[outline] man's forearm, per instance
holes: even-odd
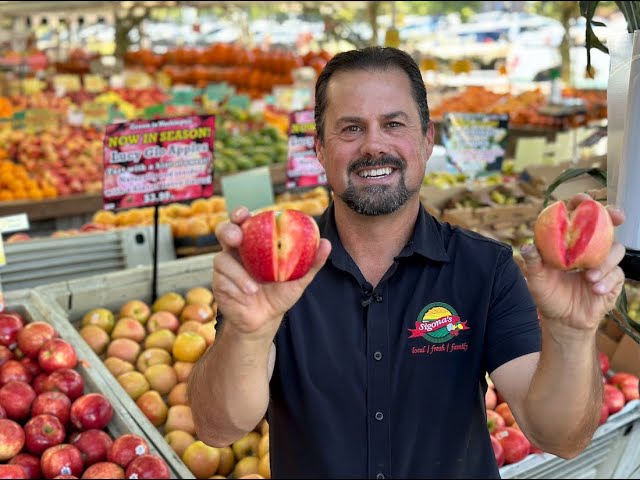
[[[539,364],[524,402],[524,411],[529,431],[535,443],[544,450],[562,457],[573,457],[588,445],[599,421],[603,392],[602,379],[597,357],[594,333],[580,333],[563,327],[545,328],[543,322],[542,333],[542,348]]]
[[[195,365],[189,380],[188,395],[199,439],[210,445],[220,447],[229,445],[255,427],[265,414],[269,400],[269,387],[268,362],[271,342],[264,339],[251,339],[233,330],[231,325],[226,325],[214,344]]]

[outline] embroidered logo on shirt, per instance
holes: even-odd
[[[440,344],[448,341],[458,336],[459,332],[471,329],[465,320],[463,323],[454,308],[445,303],[436,302],[427,305],[421,311],[415,324],[415,329],[408,329],[410,333],[409,339],[421,337],[431,343]]]

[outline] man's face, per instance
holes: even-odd
[[[392,69],[387,71],[363,70],[336,73],[330,81],[327,91],[328,105],[325,113],[324,144],[317,143],[318,157],[325,169],[328,181],[336,196],[355,211],[363,215],[385,215],[395,212],[419,191],[424,175],[425,165],[431,153],[433,144],[433,128],[430,124],[427,136],[422,133],[418,108],[412,96],[410,81],[402,70]]]

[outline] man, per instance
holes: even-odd
[[[224,251],[214,258],[213,288],[223,320],[216,342],[196,365],[189,383],[189,396],[199,438],[212,446],[227,446],[254,428],[267,411],[270,428],[272,477],[318,478],[499,477],[486,425],[484,395],[486,390],[485,371],[508,402],[521,429],[535,446],[565,458],[577,455],[588,443],[599,422],[602,388],[594,336],[601,319],[613,306],[624,280],[619,264],[625,248],[616,243],[603,265],[589,272],[559,272],[544,265],[534,248],[523,249],[528,273],[528,289],[508,246],[435,220],[421,206],[418,192],[433,145],[434,129],[428,118],[426,91],[418,67],[408,55],[394,48],[371,48],[339,54],[326,65],[316,84],[317,153],[335,197],[320,221],[322,239],[313,269],[301,280],[284,283],[257,283],[241,265],[236,250],[243,240],[239,225],[250,215],[245,208],[232,213],[230,222],[216,230]],[[623,221],[621,211],[609,210],[615,225]]]

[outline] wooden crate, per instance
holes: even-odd
[[[85,393],[101,393],[109,400],[113,408],[113,417],[106,430],[114,439],[128,433],[136,434],[146,439],[152,452],[163,458],[169,467],[172,478],[194,478],[192,474],[184,465],[162,437],[150,436],[140,425],[140,419],[135,411],[124,406],[119,395],[113,389],[108,380],[110,374],[106,368],[75,330],[59,316],[48,300],[34,290],[16,290],[5,294],[6,310],[16,312],[22,315],[27,322],[39,321],[51,324],[57,331],[62,339],[66,340],[75,348],[78,359],[78,364],[75,369],[83,376],[85,387]]]

